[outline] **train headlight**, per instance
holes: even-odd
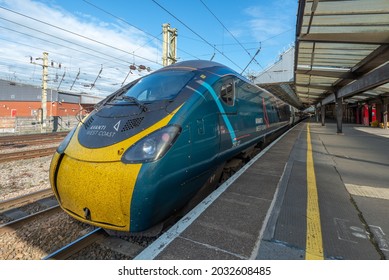
[[[142,148],[143,152],[148,155],[152,155],[155,154],[157,148],[157,144],[155,140],[153,139],[146,139],[148,140],[144,141]]]
[[[57,150],[57,151],[59,154],[63,154],[68,145],[76,130],[77,126],[73,128],[67,135],[58,147]]]
[[[172,126],[167,126],[156,131],[143,138],[130,147],[122,156],[122,162],[127,163],[141,163],[154,161],[159,159],[164,156],[173,144],[177,137],[181,131],[181,127],[174,125],[170,125]]]

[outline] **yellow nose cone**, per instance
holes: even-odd
[[[65,155],[62,160],[57,172],[55,185],[60,204],[65,211],[78,220],[94,225],[112,229],[129,231],[130,227],[129,223],[130,219],[130,206],[133,192],[138,174],[142,164],[135,164],[127,165],[120,162],[88,162],[77,160]]]

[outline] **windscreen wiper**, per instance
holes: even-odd
[[[99,109],[108,103],[117,98],[118,95],[119,97],[121,93],[122,94],[128,89],[122,88],[106,97],[106,98],[95,105],[95,109],[97,110]]]
[[[147,106],[141,103],[140,103],[138,99],[134,97],[123,95],[120,97],[124,100],[130,101],[135,103],[140,108],[140,110],[141,108],[143,112],[149,111],[148,110]]]

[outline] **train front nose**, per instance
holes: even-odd
[[[102,109],[96,113],[89,116],[72,131],[68,135],[57,149],[57,153],[53,157],[50,169],[50,181],[54,192],[62,208],[71,216],[81,221],[108,229],[126,231],[132,231],[130,223],[137,223],[142,218],[137,207],[136,213],[131,213],[132,201],[135,186],[139,176],[143,161],[129,161],[127,151],[138,151],[136,144],[156,131],[165,131],[158,128],[165,127],[173,115],[169,115],[156,123],[150,117],[150,121],[145,117],[131,112],[130,108],[135,108],[139,111],[138,107],[119,106],[114,108],[108,106],[106,111]],[[123,110],[117,113],[111,111],[115,110]],[[137,217],[136,222],[132,217]]]
[[[91,162],[78,160],[63,154],[60,164],[57,169],[55,183],[55,190],[62,208],[69,214],[77,219],[90,224],[115,230],[130,231],[130,205],[133,191],[135,184],[141,165],[126,165],[121,162]]]

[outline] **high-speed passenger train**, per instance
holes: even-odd
[[[75,219],[110,230],[135,233],[142,232],[162,223],[174,213],[184,207],[206,186],[212,185],[218,182],[225,164],[231,159],[262,143],[264,138],[296,121],[293,108],[266,91],[258,87],[231,69],[218,63],[207,61],[196,60],[177,63],[163,68],[130,83],[112,94],[97,105],[93,111],[70,132],[57,149],[52,159],[50,170],[50,182],[56,197],[63,210]]]

